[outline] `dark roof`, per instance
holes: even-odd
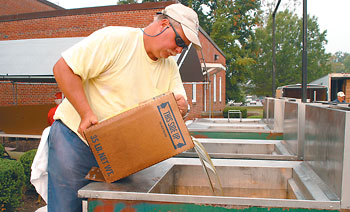
[[[44,0],[37,0],[37,1],[47,5],[58,10],[63,10],[66,8],[60,7],[60,6],[48,1]]]
[[[192,44],[191,43],[189,47],[186,51],[182,51],[182,52],[177,60],[177,63],[179,67],[181,78],[183,82],[201,82],[204,80],[201,66],[199,58],[196,50]]]

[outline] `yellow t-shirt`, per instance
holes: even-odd
[[[76,75],[80,76],[82,80],[84,90],[91,108],[97,116],[100,121],[115,114],[122,110],[133,106],[141,102],[168,91],[174,92],[174,94],[181,94],[187,99],[177,65],[173,58],[161,58],[156,61],[150,59],[145,50],[143,40],[143,34],[141,29],[135,28],[113,26],[104,28],[95,32],[83,40],[62,53],[63,58]],[[81,120],[79,115],[67,99],[64,99],[56,111],[54,118],[62,120],[71,130],[81,137],[77,131]]]

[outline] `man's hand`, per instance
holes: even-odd
[[[188,108],[188,104],[183,95],[179,94],[177,94],[176,96],[175,94],[175,99],[177,103],[177,105],[179,109],[182,116],[185,116],[187,113]]]
[[[83,131],[91,126],[96,124],[98,123],[98,119],[96,115],[93,113],[89,113],[91,114],[87,114],[82,117],[78,130],[78,132],[83,138],[84,136]]]

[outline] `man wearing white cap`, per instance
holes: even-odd
[[[172,4],[164,9],[161,13],[156,15],[154,21],[144,29],[114,26],[100,29],[62,53],[62,57],[58,61],[53,69],[56,81],[66,97],[57,110],[54,117],[56,121],[51,127],[48,142],[49,147],[48,172],[48,211],[81,211],[81,200],[77,196],[77,191],[90,182],[84,178],[92,166],[98,166],[95,159],[82,135],[85,129],[118,112],[157,95],[170,91],[174,93],[180,111],[183,116],[187,113],[187,99],[176,62],[170,57],[180,53],[192,43],[198,49],[202,48],[197,34],[199,25],[197,14],[192,9],[180,4]]]
[[[344,92],[341,91],[337,93],[337,99],[336,99],[332,101],[333,103],[342,104],[346,103],[345,99],[345,95]]]

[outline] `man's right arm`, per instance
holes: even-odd
[[[97,116],[92,111],[85,94],[80,76],[76,75],[73,71],[68,65],[62,57],[61,57],[55,65],[53,71],[56,81],[58,85],[66,97],[80,115],[81,119],[80,125],[79,126],[78,131],[83,137],[83,131],[92,125],[97,124],[98,120]]]

